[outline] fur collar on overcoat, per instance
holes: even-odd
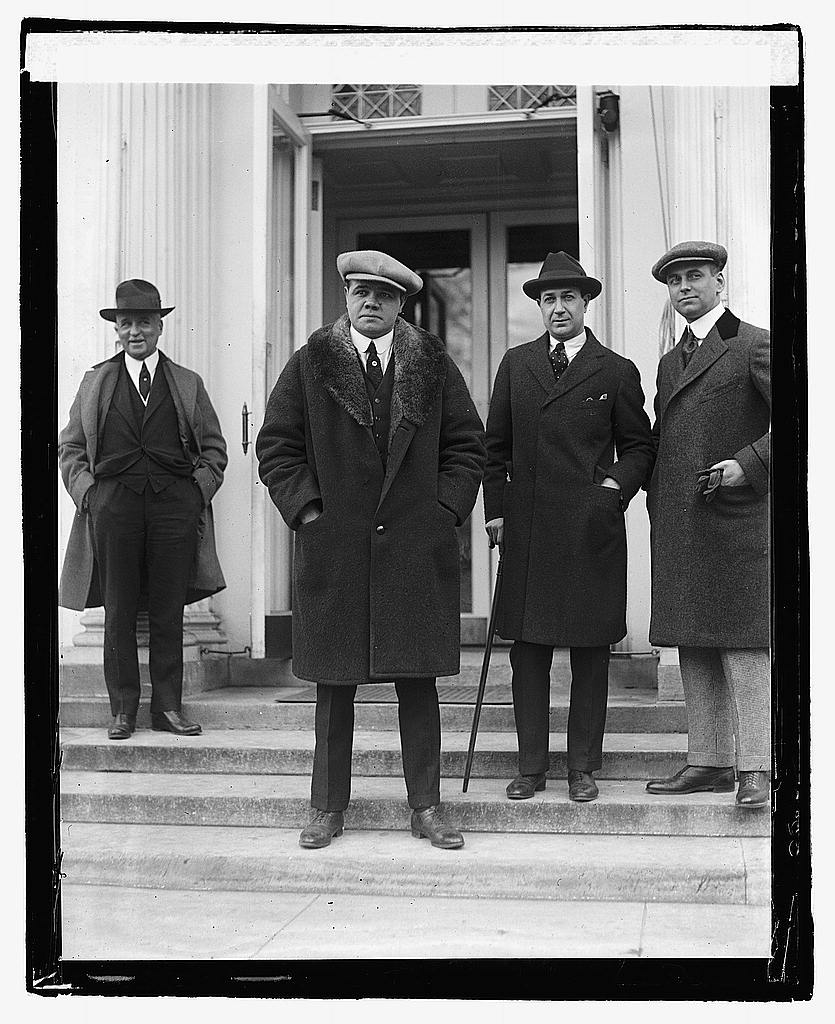
[[[419,427],[426,421],[432,409],[439,386],[443,382],[446,371],[446,353],[444,344],[439,338],[397,317],[395,322],[392,355],[394,359],[394,373],[389,444],[402,420],[406,420]],[[362,426],[370,428],[373,424],[373,416],[362,371],[350,333],[350,321],[347,312],[337,321],[316,331],[308,341],[308,355],[314,379]]]

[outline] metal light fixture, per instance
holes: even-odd
[[[613,92],[608,91],[598,94],[599,104],[597,111],[602,129],[609,134],[615,132],[619,127],[619,96]]]

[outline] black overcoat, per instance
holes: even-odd
[[[499,367],[491,399],[487,427],[488,464],[484,484],[486,521],[504,516],[503,585],[496,630],[504,638],[557,646],[603,646],[619,641],[626,633],[626,542],[624,509],[648,475],[652,457],[652,442],[638,370],[631,361],[608,350],[587,329],[587,340],[557,383],[549,359],[549,334],[507,351]],[[606,475],[618,481],[621,491],[600,486]]]
[[[726,309],[685,368],[680,343],[661,358],[658,371],[653,435],[658,452],[647,498],[651,521],[652,593],[651,643],[663,646],[699,646],[729,648],[768,647],[769,639],[768,491],[769,487],[770,341],[768,332],[742,322]],[[699,472],[724,459],[737,459],[749,481],[744,487],[720,488],[710,504],[695,492]]]
[[[461,375],[440,339],[397,318],[393,340],[394,379],[386,470],[372,436],[372,413],[362,370],[349,334],[350,322],[346,314],[333,324],[320,329],[289,359],[270,396],[256,444],[261,478],[287,525],[294,531],[293,620],[293,672],[301,678],[333,685],[457,674],[460,656],[460,569],[456,527],[467,519],[475,502],[485,462],[483,426]],[[313,501],[324,509],[317,520],[301,526],[300,512]]]

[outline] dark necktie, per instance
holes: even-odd
[[[558,381],[569,365],[569,361],[565,351],[564,342],[558,341],[553,351],[549,353],[550,361],[554,372],[555,378]]]
[[[698,347],[698,343],[689,326],[685,328],[684,337],[684,341],[682,350],[684,362],[686,368]]]
[[[369,380],[375,390],[380,386],[383,376],[381,361],[373,341],[370,341],[367,351],[366,372]]]
[[[143,401],[147,402],[148,397],[151,387],[151,377],[145,362],[143,360],[141,371],[139,377],[139,391]]]

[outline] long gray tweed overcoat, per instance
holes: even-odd
[[[318,330],[289,360],[271,393],[256,444],[260,475],[285,522],[294,532],[293,620],[293,673],[308,680],[336,685],[457,674],[460,652],[460,572],[456,527],[467,519],[475,502],[485,462],[483,427],[461,373],[446,353],[442,340],[397,317],[393,340],[394,380],[386,471],[372,437],[372,413],[356,351],[350,339],[348,316]],[[315,501],[324,510],[317,520],[301,526],[300,511]]]
[[[653,434],[658,453],[647,496],[651,522],[652,590],[651,642],[663,646],[697,646],[731,648],[768,647],[770,607],[769,599],[768,510],[770,443],[770,333],[743,322],[726,309],[685,369],[680,343],[659,361]],[[743,487],[720,488],[710,504],[695,492],[699,472],[724,459],[737,459],[749,482]]]

